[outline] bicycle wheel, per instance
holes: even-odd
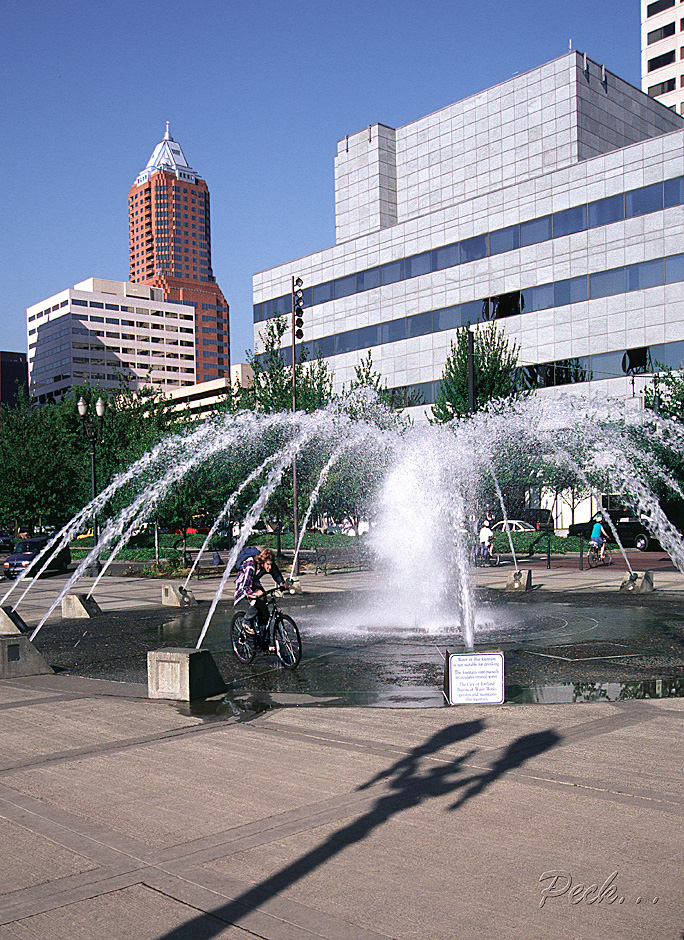
[[[600,560],[597,552],[592,549],[588,549],[586,559],[589,567],[592,568],[596,567],[599,563]]]
[[[302,649],[299,631],[294,621],[287,615],[281,614],[274,628],[274,639],[276,654],[283,666],[288,669],[294,669],[300,662]]]
[[[491,567],[498,567],[500,564],[500,558],[499,554],[495,553],[490,553],[488,557],[488,562]]]
[[[607,566],[612,563],[612,555],[610,550],[606,547],[603,561],[603,565]]]
[[[244,612],[237,612],[231,620],[230,635],[233,652],[240,661],[247,664],[251,663],[255,656],[256,650],[256,635],[247,633],[244,623]]]

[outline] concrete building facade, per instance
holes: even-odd
[[[40,402],[57,400],[72,387],[86,383],[103,388],[117,389],[123,379],[133,391],[148,383],[165,391],[194,384],[196,380],[195,311],[183,303],[165,301],[162,289],[143,284],[91,278],[27,308],[28,377],[30,394]]]
[[[197,366],[198,382],[216,379],[228,374],[230,367],[229,308],[212,272],[210,196],[207,184],[189,165],[179,144],[170,135],[167,121],[165,137],[155,148],[146,166],[136,179],[128,195],[129,223],[129,281],[162,289],[167,300],[180,302],[195,307]]]
[[[336,245],[253,276],[255,350],[267,318],[289,312],[291,276],[304,280],[304,340],[313,356],[322,355],[334,370],[338,389],[353,378],[355,366],[367,350],[399,401],[432,403],[456,331],[494,318],[520,346],[520,361],[530,382],[542,388],[602,389],[615,395],[635,395],[657,362],[684,366],[684,122],[680,116],[578,52],[573,52],[400,128],[375,125],[339,140],[335,165]]]
[[[681,0],[641,0],[641,62],[642,90],[676,112],[684,115],[684,7],[681,7]]]

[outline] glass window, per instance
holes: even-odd
[[[463,325],[485,322],[492,318],[489,299],[487,298],[483,300],[477,300],[461,304],[461,318]]]
[[[487,234],[483,234],[461,241],[460,246],[460,264],[466,263],[481,259],[487,256],[488,243],[488,238]]]
[[[112,304],[106,303],[105,305],[105,309],[110,310],[118,311],[120,307],[116,304]]]
[[[403,259],[382,265],[380,269],[381,279],[381,283],[384,285],[397,282],[403,279],[404,276],[403,271]]]
[[[588,204],[588,227],[591,228],[609,224],[624,219],[624,195],[622,193],[592,202]]]
[[[459,243],[455,243],[432,250],[432,270],[435,271],[458,265],[459,261]]]
[[[624,375],[623,366],[624,350],[595,355],[590,355],[591,377],[594,379],[606,379]]]
[[[625,350],[622,361],[622,368],[624,373],[630,375],[647,373],[649,364],[648,349],[646,346]]]
[[[569,304],[581,302],[588,299],[587,276],[580,276],[574,278],[558,281],[554,285],[554,306],[563,306]]]
[[[672,78],[648,87],[647,94],[652,97],[657,97],[676,89],[676,78]]]
[[[663,258],[627,266],[626,270],[627,274],[627,290],[629,291],[648,288],[664,284],[664,263]]]
[[[107,317],[106,319],[106,323],[109,323],[118,325],[119,323],[119,319],[117,318]]]
[[[536,244],[548,240],[552,238],[552,216],[548,215],[543,217],[525,222],[520,224],[520,243],[521,247]]]
[[[348,296],[356,292],[357,277],[355,273],[335,280],[334,283],[334,294],[336,299]]]
[[[553,236],[554,238],[572,234],[579,231],[585,230],[587,226],[587,209],[586,205],[581,205],[564,210],[553,214]]]
[[[382,324],[382,339],[383,343],[387,343],[405,339],[406,337],[406,318],[401,318],[396,320],[390,321]]]
[[[292,365],[292,350],[291,345],[287,345],[281,349],[281,353],[284,364],[289,367]]]
[[[312,289],[314,305],[330,301],[333,299],[333,281],[329,281],[318,285],[314,285]]]
[[[89,319],[90,319],[91,322],[96,322],[101,323],[105,322],[103,317],[91,315]]]
[[[656,344],[648,347],[648,362],[647,371],[652,372],[662,370],[666,362],[666,344]]]
[[[459,328],[462,324],[461,317],[461,305],[455,305],[448,307],[433,311],[433,330],[436,332]]]
[[[569,359],[557,361],[555,364],[555,376],[554,380],[556,385],[561,385],[587,381],[589,377],[589,356],[583,357],[576,357]]]
[[[357,350],[357,333],[355,329],[334,335],[334,353],[335,355],[349,352]]]
[[[407,329],[408,337],[415,337],[428,334],[433,331],[433,316],[432,311],[427,311],[423,313],[407,317]]]
[[[664,182],[664,208],[668,208],[674,206],[684,204],[684,177],[678,177]]]
[[[404,259],[404,277],[408,278],[414,277],[431,272],[431,252],[429,251],[423,253],[414,255]]]
[[[104,308],[104,304],[103,303],[94,301],[90,301],[89,306],[95,308],[103,309]]]
[[[664,259],[665,265],[665,283],[674,283],[684,281],[684,255],[678,253],[677,255],[669,256]]]
[[[609,271],[599,272],[589,275],[589,284],[590,298],[592,299],[609,296],[625,292],[625,269],[621,267]]]
[[[380,270],[377,266],[366,271],[358,272],[356,276],[357,280],[357,291],[360,292],[378,287],[380,283]]]
[[[672,369],[679,369],[684,368],[684,341],[679,341],[675,342],[666,343],[666,366]]]
[[[521,309],[525,312],[531,312],[550,308],[554,306],[554,284],[545,284],[531,288],[522,292],[521,297]]]
[[[263,303],[253,304],[253,322],[255,323],[262,322],[263,318]]]
[[[625,217],[629,218],[638,216],[663,209],[663,183],[657,183],[649,186],[639,188],[626,193],[625,196]]]
[[[672,63],[676,62],[676,54],[674,50],[671,50],[648,60],[648,64],[647,68],[648,72],[651,72]]]
[[[519,225],[515,225],[494,231],[489,233],[489,254],[494,255],[516,249],[520,246],[519,235]]]
[[[649,45],[675,34],[676,28],[675,22],[671,22],[652,31],[648,32],[647,37],[647,44]]]
[[[516,315],[521,312],[521,292],[515,291],[491,297],[492,319],[501,319]]]
[[[357,329],[357,348],[362,349],[379,345],[381,344],[381,324],[373,325]]]
[[[647,6],[647,17],[650,17],[656,14],[675,5],[675,0],[652,0],[654,1]]]
[[[313,346],[314,358],[328,358],[334,354],[334,337],[330,336],[326,336],[313,341]]]

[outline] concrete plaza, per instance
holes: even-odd
[[[674,698],[577,705],[395,709],[353,708],[286,708],[201,718],[175,703],[147,700],[144,686],[57,674],[0,681],[0,940],[188,940],[262,937],[271,940],[331,940],[492,938],[680,938],[684,925],[684,788],[682,771],[684,700]],[[96,593],[103,610],[160,605],[160,583],[107,577]],[[372,582],[372,575],[350,573],[326,578],[304,575],[307,591],[360,589]],[[36,624],[60,579],[41,580],[22,607],[26,622]],[[539,590],[579,591],[577,571],[535,572]],[[655,588],[676,605],[684,597],[682,575],[662,571]],[[584,572],[584,592],[619,587],[621,571]],[[503,569],[478,570],[478,583],[502,586]],[[200,598],[211,597],[217,582],[193,584]]]

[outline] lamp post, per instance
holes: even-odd
[[[89,441],[91,468],[91,496],[93,501],[96,496],[95,445],[101,438],[104,422],[105,402],[100,395],[95,405],[96,420],[92,420],[92,415],[87,422],[88,412],[88,404],[81,395],[77,404],[83,435]],[[99,538],[97,515],[93,514],[93,546],[97,545]],[[99,563],[97,560],[91,567],[97,573],[99,569]],[[85,573],[92,575],[92,570]]]
[[[292,276],[291,306],[292,314],[292,412],[296,413],[296,368],[295,345],[297,339],[301,340],[303,336],[303,282],[301,278]],[[292,461],[293,481],[293,535],[295,552],[298,539],[298,488],[296,455]],[[298,572],[298,565],[293,564],[292,575],[296,576]]]

